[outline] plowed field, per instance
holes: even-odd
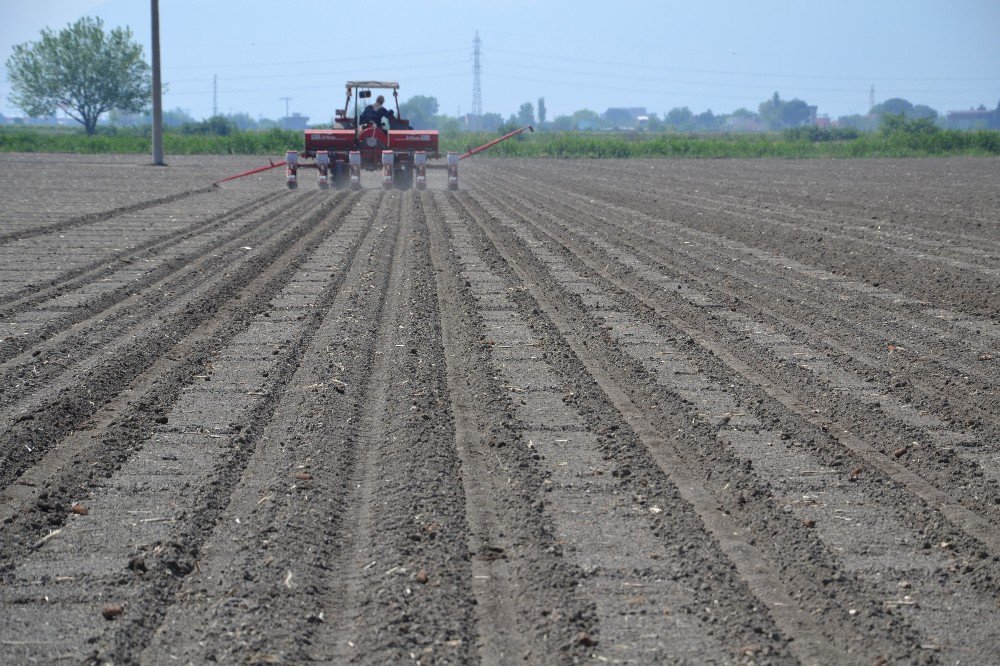
[[[226,663],[573,663],[997,663],[1000,642],[1000,160],[742,161],[594,161],[470,160],[454,194],[435,171],[428,191],[382,191],[373,176],[363,191],[286,190],[275,172],[210,188],[208,182],[259,164],[252,158],[174,158],[169,169],[144,166],[145,158],[2,155],[0,165],[0,650],[3,662]]]

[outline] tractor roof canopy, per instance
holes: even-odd
[[[392,81],[348,81],[346,84],[347,88],[359,88],[366,89],[370,88],[389,89],[398,89],[399,85],[398,82]]]

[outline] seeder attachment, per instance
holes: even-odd
[[[458,189],[458,172],[459,154],[456,152],[447,152],[447,175],[448,189],[453,191]]]
[[[415,170],[416,186],[418,190],[425,190],[427,183],[426,179],[427,155],[425,151],[416,151],[414,154],[414,166]]]
[[[360,189],[361,187],[360,177],[361,163],[361,156],[360,151],[350,151],[349,154],[350,180],[350,185],[351,189]]]
[[[286,151],[286,181],[288,189],[297,189],[298,152],[293,150]]]
[[[383,150],[381,154],[383,178],[383,188],[390,191],[393,187],[394,153],[393,150]]]
[[[330,159],[328,151],[318,151],[316,155],[316,165],[319,173],[318,182],[320,189],[327,189],[329,185],[328,179],[329,175]]]

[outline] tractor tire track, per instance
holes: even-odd
[[[0,156],[0,188],[9,203],[0,220],[0,466],[0,659],[7,663],[581,663],[992,663],[1000,647],[1000,560],[995,525],[1000,516],[995,342],[1000,334],[990,282],[1000,238],[997,160],[677,161],[470,160],[459,192],[288,192],[272,173],[207,191],[197,181],[247,167],[255,158],[176,158],[191,168],[151,169],[138,158],[39,157],[51,170],[29,174]]]
[[[939,619],[936,607],[949,598],[951,587],[955,585],[965,586],[967,590],[970,614],[977,617],[986,614],[985,619],[974,628],[969,629],[962,640],[966,641],[966,648],[950,646],[959,649],[969,649],[982,654],[985,646],[989,645],[998,638],[987,628],[993,620],[988,598],[996,592],[988,581],[992,578],[990,572],[994,565],[984,552],[980,554],[980,546],[966,539],[962,546],[965,556],[973,561],[978,560],[978,573],[968,577],[963,577],[950,558],[942,558],[934,554],[930,554],[925,565],[929,572],[950,569],[952,573],[952,580],[946,585],[942,585],[931,575],[925,577],[923,581],[931,599],[935,599],[924,612],[913,614],[917,624],[929,638],[925,639],[928,644],[935,645],[943,640],[940,633]],[[687,380],[675,380],[668,380],[686,400],[716,405],[711,412],[699,416],[725,425],[718,436],[729,446],[733,447],[743,456],[749,456],[755,467],[762,465],[768,471],[770,451],[757,449],[762,444],[772,448],[776,441],[780,441],[779,433],[766,433],[761,437],[760,422],[740,409],[740,403],[733,404],[731,399],[725,396],[708,392],[714,390],[705,379]],[[907,483],[907,487],[918,495],[927,497],[931,504],[950,516],[954,522],[967,530],[983,543],[992,544],[992,531],[979,517],[959,507],[936,491],[929,491],[925,483],[918,479],[914,482],[912,473],[902,473],[892,469],[893,465],[879,460],[889,472],[898,474],[894,477]],[[656,339],[653,329],[647,328],[642,324],[628,324],[621,314],[603,303],[602,307],[607,313],[598,310],[600,317],[606,320],[613,331],[622,331],[618,335],[627,336],[621,339],[632,346],[626,347],[629,355],[654,367],[667,361],[655,358],[660,352],[656,352],[650,357],[647,350],[651,342]],[[585,299],[588,294],[594,294],[593,298],[601,302],[591,283],[586,281],[563,283],[562,280],[572,280],[569,276],[574,274],[570,269],[562,268],[563,264],[547,251],[533,249],[539,244],[530,236],[525,236],[521,240],[532,254],[537,254],[539,258],[534,260],[551,265],[557,283],[563,289],[570,289],[570,293],[581,293]],[[861,521],[882,522],[880,529],[884,535],[898,534],[903,543],[914,538],[913,533],[904,524],[892,525],[879,515],[868,512],[866,516],[862,514]],[[719,346],[703,339],[704,332],[695,332],[681,326],[680,330],[699,337],[699,343],[704,346],[709,346],[713,354],[721,357],[731,367],[746,374],[746,369]],[[844,512],[846,508],[832,508],[837,506],[844,507],[857,504],[864,505],[869,502],[850,499],[836,499],[841,490],[829,495],[832,500],[822,505],[836,511]],[[833,471],[814,461],[802,457],[800,464],[805,470],[814,470],[819,474],[829,474]],[[874,589],[869,589],[869,598],[873,613],[882,614],[885,609],[877,610],[881,605],[877,600],[881,593],[876,585]],[[856,439],[846,442],[842,436],[840,441],[864,453],[867,445]],[[680,354],[678,347],[660,342],[656,344],[667,354]],[[848,559],[847,566],[852,573],[864,571],[870,564],[856,564]],[[825,529],[819,533],[835,543],[843,538],[837,534],[842,530],[835,529],[827,536]],[[824,488],[825,482],[821,479],[807,480],[804,487],[820,488]],[[760,444],[747,446],[743,441],[748,436],[739,434],[747,431],[755,434],[749,441],[759,441]],[[676,359],[672,364],[675,368],[674,373],[680,372],[686,374],[693,371],[683,367],[683,363],[678,368]],[[923,532],[926,528],[926,518],[922,518],[917,521],[917,529]],[[862,551],[858,553],[859,563],[872,558],[866,554]],[[505,226],[520,226],[504,214]],[[907,567],[903,567],[900,572],[894,575],[904,577],[911,573]],[[807,517],[803,520],[811,525],[816,525],[815,517]],[[949,539],[957,538],[945,532],[946,540],[941,542],[951,545]],[[833,580],[846,580],[842,573],[834,575]],[[539,279],[535,273],[530,282],[538,283]],[[803,497],[815,497],[815,489]],[[510,210],[510,215],[520,217],[520,214]],[[716,412],[724,412],[721,422]],[[831,490],[822,490],[820,496],[828,494]],[[749,524],[753,523],[752,517],[745,518]],[[628,343],[628,336],[638,336]],[[832,521],[837,527],[844,528],[838,522]],[[901,500],[901,506],[907,506],[906,500]],[[665,319],[675,322],[666,315],[662,314]],[[859,520],[855,516],[847,521]],[[982,591],[977,599],[977,592],[980,588]],[[890,553],[894,547],[887,545]],[[627,289],[622,285],[615,285],[620,288]],[[583,291],[576,291],[578,285]],[[781,403],[788,407],[788,401]],[[725,434],[732,429],[731,435]],[[632,329],[637,325],[641,328]]]
[[[54,362],[42,368],[43,380],[40,392],[24,378],[31,377],[26,364],[5,368],[3,375],[7,384],[4,400],[9,427],[0,435],[5,461],[0,480],[5,487],[27,465],[35,462],[51,443],[95,410],[98,402],[112,396],[126,383],[199,323],[210,319],[222,303],[220,296],[248,279],[283,253],[303,236],[313,232],[315,226],[336,204],[328,203],[317,211],[307,214],[304,220],[286,230],[275,224],[251,234],[253,240],[264,244],[249,252],[242,251],[240,245],[245,239],[230,241],[229,258],[239,257],[238,261],[222,262],[218,256],[208,255],[186,266],[182,273],[150,286],[151,297],[132,297],[93,317],[96,333],[81,325],[79,334],[73,328],[43,346],[47,359],[51,354]],[[171,300],[170,288],[175,288],[186,297]]]
[[[4,602],[22,605],[24,619],[53,618],[45,623],[60,631],[60,618],[73,617],[73,633],[60,641],[93,661],[121,660],[140,651],[184,578],[196,571],[201,544],[216,524],[257,443],[261,431],[269,421],[344,275],[331,281],[322,279],[335,257],[357,254],[369,214],[359,207],[354,219],[332,216],[326,225],[318,225],[293,251],[304,252],[279,285],[285,298],[310,292],[315,304],[304,313],[289,309],[280,319],[263,312],[212,355],[212,382],[199,380],[170,407],[165,420],[124,464],[107,474],[107,481],[91,484],[86,515],[70,515],[59,536],[25,555],[15,568],[7,570]],[[109,626],[94,599],[76,594],[79,585],[98,591],[97,602],[103,597],[130,611],[120,621]],[[42,596],[67,600],[52,616],[43,603],[33,607]],[[37,579],[35,572],[49,567],[64,571],[63,580]],[[40,650],[56,642],[57,636],[43,634],[28,642]],[[126,537],[110,542],[92,539],[93,532],[108,534],[124,530]],[[123,491],[132,493],[129,511],[124,510],[119,499]],[[246,360],[247,345],[256,349],[254,361]]]
[[[59,509],[92,480],[117,469],[154,428],[156,418],[160,418],[195,375],[205,375],[209,357],[227,341],[244,329],[252,316],[267,310],[271,298],[291,277],[309,251],[340,224],[339,213],[352,207],[357,197],[346,197],[333,206],[321,205],[319,214],[308,219],[325,221],[320,225],[305,224],[298,238],[295,233],[257,257],[231,285],[241,285],[239,290],[227,293],[216,306],[215,317],[194,320],[189,331],[167,339],[157,358],[151,355],[148,367],[131,369],[112,364],[111,370],[121,369],[136,373],[131,380],[127,374],[113,386],[116,398],[101,406],[88,399],[86,414],[64,416],[66,420],[79,418],[74,429],[62,424],[45,432],[54,432],[50,446],[30,453],[37,457],[36,462],[14,481],[4,488],[1,518],[5,524],[4,559],[9,558],[41,535],[37,533],[66,516]],[[92,397],[95,391],[85,385],[80,390]],[[53,403],[52,410],[68,407],[65,402]],[[3,471],[13,474],[13,465]]]
[[[220,213],[131,246],[126,250],[113,251],[110,255],[100,257],[90,263],[62,273],[43,287],[27,287],[22,291],[5,295],[0,301],[0,316],[5,319],[14,313],[66,294],[72,290],[86,286],[90,282],[102,281],[114,273],[120,264],[130,264],[149,256],[156,257],[172,246],[189,243],[200,235],[210,233],[217,228],[236,221],[286,194],[281,192],[267,194],[248,202],[237,205]],[[187,255],[181,255],[171,260],[178,264],[188,259]]]
[[[920,401],[896,399],[894,388],[880,388],[870,379],[867,368],[852,375],[843,371],[832,357],[774,331],[770,323],[725,307],[725,299],[712,298],[689,288],[692,281],[707,289],[716,289],[689,272],[683,291],[675,280],[664,276],[658,271],[676,269],[659,261],[652,268],[636,257],[650,254],[620,235],[614,244],[592,229],[582,235],[540,207],[531,207],[533,220],[546,229],[547,234],[575,247],[576,255],[589,257],[588,266],[647,304],[688,322],[705,320],[695,329],[685,323],[687,333],[704,338],[707,325],[714,336],[748,338],[754,346],[745,351],[746,358],[768,353],[775,355],[780,364],[763,368],[754,375],[770,374],[771,378],[762,380],[765,386],[786,387],[784,403],[823,428],[846,432],[856,448],[862,446],[853,433],[860,432],[866,440],[884,442],[879,451],[862,448],[913,484],[924,485],[919,478],[912,475],[889,457],[934,478],[937,487],[949,487],[959,475],[972,491],[964,495],[967,505],[990,522],[997,520],[995,499],[1000,478],[1000,460],[991,444],[997,432],[991,416],[997,403],[987,400],[985,408],[971,400],[952,409],[946,401],[943,412],[936,404],[919,410]],[[816,404],[824,404],[823,415],[797,398],[788,397],[789,390],[800,396],[814,392]],[[992,530],[982,520],[975,533],[989,540]],[[941,391],[924,385],[925,401],[933,400]],[[973,526],[975,519],[966,512],[959,522]],[[582,215],[574,209],[575,225],[587,225]],[[976,427],[970,432],[954,426],[965,422]],[[731,299],[739,308],[740,298],[731,293]],[[894,455],[904,447],[909,455]],[[611,266],[618,267],[617,275],[612,276]],[[945,496],[939,492],[935,496],[940,502]],[[911,382],[918,386],[924,383],[916,379]],[[965,463],[963,472],[956,459]],[[732,346],[746,346],[742,340]]]
[[[85,215],[61,221],[55,224],[37,226],[6,233],[0,233],[0,244],[16,240],[22,240],[38,236],[66,230],[76,227],[104,222],[115,217],[145,210],[166,204],[184,200],[200,194],[210,193],[213,187],[209,186],[180,192],[95,213],[89,213]]]

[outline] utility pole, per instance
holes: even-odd
[[[153,165],[164,166],[163,146],[161,73],[160,61],[159,20],[158,0],[151,0],[152,57],[152,159]]]
[[[871,110],[875,105],[875,92],[874,85],[871,85],[869,93],[869,114]]]
[[[213,75],[213,117],[218,115],[217,106],[217,75]]]
[[[277,98],[280,100],[284,100],[285,102],[286,109],[285,118],[289,118],[289,103],[292,98],[290,97],[283,97],[281,98]]]
[[[473,43],[473,95],[471,112],[475,118],[474,121],[475,129],[481,129],[482,104],[481,85],[481,42],[477,29]]]

